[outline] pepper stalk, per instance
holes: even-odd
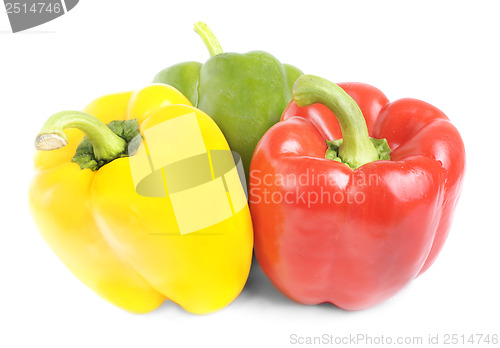
[[[126,151],[127,142],[122,138],[117,135],[105,124],[94,116],[78,111],[62,111],[51,116],[46,122],[37,136],[35,142],[35,147],[37,150],[48,151],[55,150],[63,147],[68,144],[68,139],[64,130],[70,128],[76,128],[82,131],[92,144],[94,153],[96,159],[108,162],[116,158],[121,154]]]
[[[329,149],[335,149],[335,156],[331,157],[328,150],[325,158],[338,160],[346,164],[353,169],[355,169],[367,163],[383,159],[390,159],[390,149],[385,139],[376,139],[370,138],[364,117],[357,103],[339,86],[325,79],[311,75],[303,75],[298,78],[293,87],[293,99],[299,107],[305,107],[317,103],[321,103],[330,109],[338,120],[341,129],[343,140],[327,141]]]

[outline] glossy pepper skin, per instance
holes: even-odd
[[[130,159],[146,149],[140,144],[135,155],[113,159],[96,170],[83,169],[72,159],[84,135],[79,129],[65,129],[66,139],[61,127],[47,127],[49,120],[37,140],[37,147],[48,151],[36,151],[35,158],[36,173],[30,188],[30,205],[34,219],[43,237],[55,253],[77,278],[104,299],[121,308],[134,313],[145,313],[157,309],[167,298],[191,313],[202,314],[218,310],[229,304],[241,292],[248,275],[252,256],[253,234],[248,206],[226,220],[188,235],[179,235],[170,197],[146,197],[137,193],[131,173]],[[59,119],[74,119],[67,128],[78,127],[85,130],[92,142],[95,155],[105,153],[116,143],[120,143],[119,137],[111,135],[103,136],[103,128],[109,130],[104,124],[116,120],[137,120],[141,134],[157,124],[185,114],[195,113],[207,149],[229,150],[226,140],[212,119],[203,112],[191,106],[189,101],[173,87],[158,84],[149,86],[138,91],[109,95],[95,100],[84,109],[85,114],[77,112],[64,112],[59,114]],[[94,129],[85,123],[95,124]],[[197,216],[193,210],[193,220]]]
[[[461,136],[445,114],[430,104],[414,99],[401,99],[390,103],[381,91],[369,85],[358,83],[339,84],[346,94],[340,98],[329,94],[332,84],[318,78],[303,75],[294,86],[294,99],[283,113],[281,121],[270,129],[258,144],[252,162],[250,176],[250,202],[255,234],[255,254],[261,267],[277,288],[293,300],[306,304],[329,302],[348,310],[364,309],[391,297],[433,263],[442,247],[450,228],[453,212],[460,194],[465,168],[465,152]],[[345,144],[347,135],[363,138],[347,115],[355,113],[357,103],[361,121],[356,126],[366,123],[365,129],[372,138],[385,138],[390,148],[390,160],[368,159],[352,167],[340,162],[360,149],[351,141],[349,149],[338,149],[339,158],[335,160],[325,158],[329,150],[325,141],[343,138]],[[336,119],[342,112],[343,129]],[[353,98],[352,103],[343,103],[349,95]]]
[[[204,111],[211,116],[222,130],[232,150],[240,154],[247,174],[253,152],[262,135],[274,124],[278,122],[283,111],[292,97],[291,92],[293,83],[303,73],[294,66],[280,63],[273,55],[262,51],[254,51],[243,54],[223,52],[217,40],[206,24],[200,22],[195,25],[195,31],[201,36],[209,50],[211,58],[203,65],[197,62],[184,62],[165,69],[156,75],[153,82],[165,83],[173,86],[183,93],[191,102],[194,106]]]

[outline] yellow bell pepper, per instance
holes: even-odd
[[[141,313],[153,311],[167,298],[192,313],[203,314],[219,310],[233,301],[242,290],[248,276],[252,257],[253,237],[251,219],[242,182],[239,178],[229,147],[221,131],[210,117],[192,106],[188,100],[173,87],[157,84],[138,91],[109,95],[95,100],[82,111],[64,111],[49,118],[36,139],[35,167],[36,173],[30,188],[30,205],[34,219],[43,237],[55,253],[76,277],[105,300],[130,312]]]

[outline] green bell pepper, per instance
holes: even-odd
[[[174,65],[165,69],[156,75],[153,82],[168,84],[176,88],[189,99],[194,106],[202,110],[212,117],[224,134],[231,148],[241,156],[247,177],[252,156],[257,143],[268,129],[280,120],[281,114],[292,98],[292,88],[295,81],[302,73],[298,68],[287,64],[282,64],[271,54],[261,51],[252,51],[245,54],[233,53],[224,53],[219,43],[210,29],[204,22],[197,22],[194,30],[200,35],[209,51],[210,59],[204,64],[197,62],[186,62]]]

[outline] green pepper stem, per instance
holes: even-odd
[[[46,122],[42,128],[35,141],[35,148],[38,150],[49,151],[58,149],[67,145],[68,139],[63,129],[72,128],[76,128],[80,130],[85,134],[92,144],[94,153],[96,159],[109,161],[115,159],[117,155],[123,152],[126,146],[126,141],[117,135],[101,121],[92,115],[77,111],[62,111],[51,116]]]
[[[302,75],[296,81],[293,88],[293,99],[299,107],[304,107],[317,103],[321,103],[327,107],[332,111],[339,122],[342,133],[343,140],[338,153],[341,160],[352,168],[355,169],[365,164],[379,159],[379,155],[369,136],[365,120],[359,107],[353,99],[341,88],[337,85],[329,81],[319,77],[311,75]]]
[[[208,25],[201,21],[194,24],[194,30],[202,39],[209,52],[210,56],[212,57],[218,54],[223,53],[223,51],[217,39],[211,30]]]

